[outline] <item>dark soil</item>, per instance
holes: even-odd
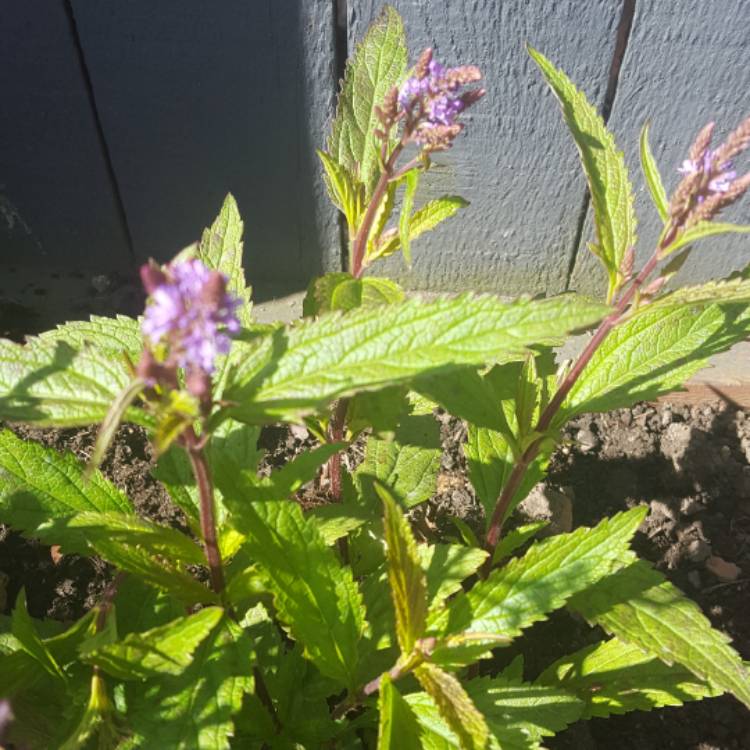
[[[564,445],[555,453],[545,491],[572,507],[573,526],[594,524],[603,517],[639,503],[650,503],[651,513],[635,540],[635,548],[700,605],[715,626],[728,634],[743,657],[750,660],[750,414],[719,404],[696,407],[643,405],[603,415],[581,417],[566,427]],[[724,697],[683,706],[579,723],[545,743],[551,750],[636,750],[750,750],[750,712],[731,697]],[[8,612],[21,585],[26,587],[30,611],[35,616],[68,620],[78,616],[95,602],[112,571],[95,560],[51,554],[50,548],[27,541],[0,525],[0,606],[5,588]],[[124,426],[102,468],[105,474],[131,497],[140,513],[183,528],[185,520],[150,474],[151,451],[141,429]],[[418,511],[420,527],[434,530],[439,536],[456,532],[450,518],[457,515],[476,528],[481,524],[481,512],[466,477],[461,445],[465,432],[461,422],[440,416],[445,447],[437,495]],[[599,638],[601,634],[562,611],[530,629],[514,648],[501,651],[497,667],[521,651],[526,657],[525,677],[532,679],[552,661]],[[267,452],[262,471],[278,466],[314,442],[304,431],[272,428],[263,433],[260,444]],[[93,430],[36,430],[21,428],[20,434],[86,458],[94,442]],[[300,500],[305,508],[325,501],[325,479],[322,484],[301,491]],[[343,459],[347,465],[354,466],[362,455],[359,443]]]

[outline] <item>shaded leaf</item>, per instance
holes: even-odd
[[[662,220],[666,222],[669,213],[668,209],[669,201],[655,160],[649,144],[649,131],[650,125],[647,121],[641,130],[640,139],[640,155],[642,170],[652,199],[659,215]]]
[[[666,706],[680,706],[685,702],[718,695],[723,691],[714,689],[698,679],[686,668],[678,664],[668,665],[636,645],[614,639],[589,646],[559,660],[545,670],[538,679],[538,683],[557,686],[578,697],[585,705],[581,718],[604,717],[636,710],[646,710]]]
[[[636,645],[670,664],[678,663],[711,685],[731,693],[750,708],[750,674],[739,656],[729,644],[729,639],[724,633],[713,629],[699,607],[643,561],[635,561],[633,554],[624,559],[634,560],[631,564],[572,599],[568,606],[622,641]]]
[[[394,686],[387,672],[381,679],[378,705],[380,716],[378,736],[378,750],[420,750],[422,746],[419,737],[419,728],[415,715],[409,706]]]

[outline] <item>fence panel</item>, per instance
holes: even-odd
[[[29,0],[3,3],[0,51],[0,89],[3,101],[0,116],[0,249],[4,273],[0,289],[4,295],[19,302],[22,294],[12,267],[36,267],[45,272],[84,271],[93,274],[131,266],[130,252],[110,180],[73,34],[62,2],[58,0]]]
[[[750,67],[748,63],[747,30],[750,25],[750,4],[745,0],[724,0],[719,3],[708,3],[697,0],[637,0],[634,20],[622,66],[609,125],[625,155],[637,193],[639,251],[641,259],[651,252],[659,232],[659,220],[647,194],[639,164],[638,143],[640,130],[646,120],[651,120],[651,144],[668,192],[672,191],[679,179],[676,169],[686,157],[690,144],[699,130],[709,121],[716,120],[715,142],[719,143],[750,111]],[[727,235],[699,243],[675,282],[675,286],[725,275],[747,264],[750,259],[750,239],[748,235]],[[590,291],[603,288],[604,275],[594,268],[596,261],[582,243],[572,280],[571,287]],[[746,198],[726,214],[727,218],[742,223],[750,223],[750,206]],[[750,162],[746,156],[738,161],[737,168],[740,175],[750,169]],[[593,236],[589,220],[583,237],[590,241]]]
[[[431,195],[456,192],[471,201],[471,206],[427,241],[414,243],[414,270],[407,274],[394,262],[389,271],[414,287],[437,289],[489,289],[504,292],[557,292],[564,288],[577,237],[585,190],[574,146],[561,123],[557,105],[525,51],[526,41],[558,63],[600,106],[605,96],[622,4],[619,0],[504,2],[500,0],[474,0],[470,2],[433,2],[429,0],[397,0],[394,5],[404,17],[412,57],[424,46],[434,46],[437,56],[448,64],[475,63],[484,71],[488,94],[467,119],[467,131],[451,152],[440,158],[442,166],[429,176]],[[379,11],[381,0],[349,0],[349,37],[350,49]]]
[[[340,245],[337,217],[325,200],[314,148],[320,145],[334,105],[334,36],[333,3],[311,0],[226,0],[218,4],[189,0],[71,1],[122,195],[138,260],[151,256],[164,260],[197,238],[202,227],[213,219],[226,192],[234,193],[246,223],[245,265],[252,280],[300,286],[309,276],[340,265]]]

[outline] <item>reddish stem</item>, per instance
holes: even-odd
[[[191,426],[185,433],[185,445],[199,492],[200,504],[200,521],[206,559],[208,564],[212,589],[217,593],[221,595],[225,588],[222,562],[218,543],[214,505],[213,486],[208,465],[202,443]]]
[[[662,252],[674,239],[675,231],[670,229],[649,260],[618,301],[613,311],[601,323],[558,388],[554,396],[541,415],[534,431],[543,435],[550,426],[567,396],[599,347],[609,333],[625,315],[636,294],[656,267],[662,256]],[[485,540],[485,547],[490,554],[483,568],[483,575],[487,575],[491,569],[494,552],[501,535],[503,521],[530,465],[539,454],[544,438],[540,437],[529,446],[515,465],[495,506]]]

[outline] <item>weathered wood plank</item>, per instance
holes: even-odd
[[[201,228],[213,219],[226,192],[234,193],[246,224],[245,264],[251,281],[301,286],[311,275],[340,267],[340,247],[336,213],[327,203],[314,149],[322,144],[333,107],[335,87],[333,3],[310,0],[227,0],[218,4],[189,0],[133,0],[129,2],[72,0],[101,115],[124,200],[138,259],[150,256],[165,260],[198,237]]]
[[[414,245],[414,271],[405,274],[398,258],[388,265],[388,271],[414,288],[495,290],[506,293],[560,291],[565,285],[585,189],[575,147],[566,132],[555,101],[522,46],[527,41],[564,68],[595,102],[603,102],[621,8],[619,0],[505,2],[501,0],[473,0],[465,2],[432,2],[428,0],[397,0],[393,4],[404,16],[412,59],[425,46],[434,46],[437,56],[448,64],[475,63],[483,70],[488,95],[468,116],[468,129],[452,151],[440,159],[444,166],[430,175],[430,194],[459,193],[473,204],[445,227]],[[349,0],[349,47],[360,38],[382,4],[379,0]]]
[[[673,190],[679,180],[676,169],[681,164],[696,133],[711,119],[717,122],[715,142],[719,143],[750,111],[750,67],[747,63],[747,30],[750,25],[750,5],[744,0],[724,0],[720,3],[706,3],[699,0],[682,0],[678,3],[655,0],[638,0],[632,29],[622,67],[609,125],[625,155],[637,194],[639,258],[645,259],[651,252],[660,230],[658,217],[649,199],[639,166],[638,141],[642,124],[650,118],[652,147],[668,191]],[[730,235],[697,243],[689,260],[674,282],[676,286],[725,275],[750,262],[750,238],[746,235]],[[584,246],[580,250],[572,280],[571,288],[592,291],[604,288],[604,274],[593,267],[598,264]],[[750,223],[750,201],[747,197],[726,216],[740,223]],[[746,156],[737,162],[740,173],[747,171],[750,160]],[[590,241],[594,236],[589,222],[583,239]]]
[[[74,41],[63,3],[58,0],[29,0],[3,4],[0,52],[0,89],[3,101],[0,113],[0,249],[3,267],[18,266],[82,270],[92,275],[129,266],[130,256],[124,228],[118,213]],[[14,278],[6,273],[0,286],[4,295],[21,302]]]

